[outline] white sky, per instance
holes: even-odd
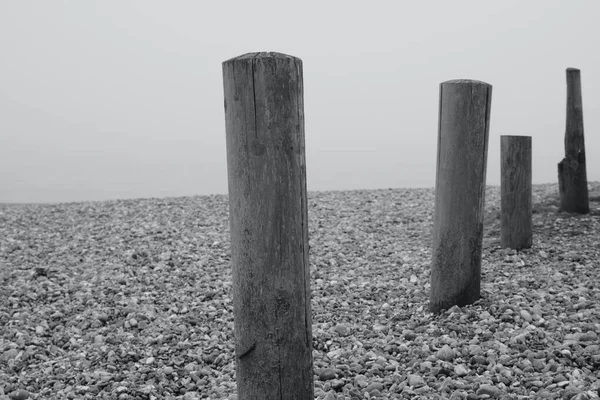
[[[481,80],[493,85],[487,184],[500,184],[500,134],[533,136],[533,183],[557,182],[557,165],[564,153],[566,67],[580,68],[582,77],[588,180],[600,180],[600,1],[477,1],[254,1],[138,0],[66,1],[0,0],[0,202],[49,202],[227,193],[227,176],[223,98],[222,61],[250,51],[276,51],[302,58],[304,66],[307,176],[308,190],[434,187],[440,82],[460,78]]]

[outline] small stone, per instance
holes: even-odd
[[[436,357],[441,360],[448,361],[452,361],[455,357],[455,353],[453,349],[449,346],[448,345],[444,345],[443,347],[439,349],[436,353]]]
[[[589,332],[581,335],[579,338],[580,341],[593,341],[597,339],[597,335],[593,332]]]
[[[337,400],[337,397],[335,393],[336,392],[330,391],[329,392],[328,391],[323,399],[324,400]]]
[[[468,375],[469,371],[468,370],[464,365],[460,364],[459,364],[454,367],[454,371],[456,375],[460,377]]]
[[[340,389],[345,385],[345,381],[341,379],[334,379],[330,381],[331,385],[331,388],[336,390],[339,389]]]
[[[482,384],[479,388],[476,393],[478,395],[488,395],[492,397],[496,396],[500,393],[500,389],[494,386],[487,384]]]
[[[555,383],[563,382],[564,381],[568,381],[568,380],[563,374],[559,374],[555,376],[552,381]]]
[[[334,327],[334,331],[340,336],[345,337],[349,335],[350,335],[350,329],[344,324],[339,324]]]
[[[557,397],[557,395],[550,392],[549,390],[545,389],[541,389],[536,393],[536,397],[542,399],[546,399],[550,400],[558,398]]]
[[[44,331],[44,328],[43,327],[38,325],[37,327],[36,325],[35,331],[37,335],[41,335]]]
[[[130,326],[132,327],[136,327],[138,325],[138,321],[134,318],[131,318],[129,321]]]
[[[374,324],[372,328],[374,332],[383,332],[383,333],[387,332],[388,328],[387,326],[377,323],[375,324]]]
[[[164,368],[163,371],[166,374],[164,375],[169,375],[173,374],[174,371],[172,367],[168,366]]]
[[[336,378],[336,374],[333,368],[325,368],[321,370],[320,370],[318,374],[319,380],[324,381],[332,380]]]
[[[426,385],[426,383],[422,377],[418,375],[414,374],[409,374],[408,377],[408,385],[414,388],[417,388]]]
[[[384,387],[383,384],[382,384],[378,382],[375,382],[370,384],[364,389],[371,394],[372,394],[371,392],[375,390],[381,391]]]
[[[24,390],[17,390],[8,394],[9,399],[14,400],[24,400],[29,398],[30,397],[30,393],[28,391]]]
[[[417,336],[416,333],[412,332],[413,331],[409,331],[404,334],[404,339],[411,341],[415,339],[416,339]]]
[[[534,320],[533,319],[530,313],[526,310],[521,310],[520,313],[521,318],[527,322],[530,323]]]
[[[107,322],[109,318],[107,314],[105,313],[99,313],[97,316],[97,318],[100,322],[105,323]]]
[[[202,357],[203,361],[208,364],[213,364],[216,360],[219,355],[217,352],[213,352],[209,354],[203,354]]]
[[[364,376],[360,375],[357,375],[355,378],[355,384],[360,387],[363,388],[367,387],[368,385],[368,383]]]
[[[19,353],[19,351],[18,350],[13,348],[13,349],[6,350],[0,357],[0,361],[4,361],[6,362],[15,358]]]
[[[474,355],[471,359],[471,364],[484,365],[488,365],[489,363],[488,359],[485,356],[479,355],[475,356]]]
[[[572,400],[590,400],[590,398],[587,394],[582,392],[582,393],[577,394],[570,399]]]
[[[455,390],[451,395],[449,399],[452,400],[463,400],[467,398],[467,394],[463,391],[461,390]]]
[[[145,362],[147,365],[152,364],[155,360],[155,358],[153,357],[148,357]]]
[[[196,370],[197,366],[198,365],[194,362],[189,362],[191,363],[187,363],[184,367],[185,370],[189,372]]]

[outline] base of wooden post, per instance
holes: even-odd
[[[561,204],[559,210],[560,211],[584,214],[590,213],[589,204],[587,180],[585,168],[585,154],[580,152],[577,160],[565,158],[558,164],[558,175],[560,202]]]

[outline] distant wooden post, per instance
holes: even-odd
[[[232,265],[234,323],[236,343],[236,368],[238,400],[278,399],[314,400],[309,265],[302,64],[300,59],[282,53],[248,53],[223,63]]]
[[[532,247],[532,142],[530,136],[512,136],[502,135],[501,140],[501,247],[519,250]]]
[[[480,298],[480,277],[487,154],[488,144],[492,86],[486,83],[472,80],[455,80],[444,82],[440,86],[440,105],[435,207],[433,242],[433,258],[431,270],[431,295],[430,310],[437,313],[454,305],[461,306],[472,303]]]
[[[566,72],[567,78],[567,100],[565,146],[565,157],[558,165],[558,172],[559,190],[561,205],[559,210],[583,214],[590,213],[587,181],[583,118],[582,96],[580,70],[573,68],[567,68]]]

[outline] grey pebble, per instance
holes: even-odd
[[[318,377],[320,381],[326,381],[331,380],[336,378],[336,373],[334,369],[330,368],[323,368],[325,369],[321,369],[318,373]]]

